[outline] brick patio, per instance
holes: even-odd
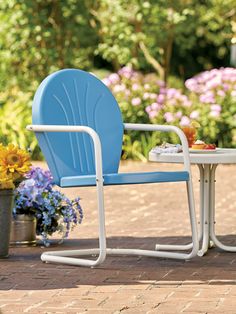
[[[0,261],[0,313],[115,313],[209,313],[236,313],[236,254],[223,252],[216,248],[211,249],[205,257],[197,257],[188,262],[172,260],[141,257],[108,257],[105,262],[98,268],[93,269],[52,264],[45,264],[40,261],[40,254],[47,249],[39,246],[30,248],[10,248],[10,258]],[[156,243],[188,243],[190,231],[188,220],[184,183],[170,183],[153,185],[110,187],[105,188],[106,219],[108,242],[108,246],[115,246],[132,247],[152,249]],[[216,175],[216,218],[218,222],[216,229],[218,234],[224,235],[224,243],[236,245],[236,238],[232,237],[236,229],[236,166],[229,166],[219,166]],[[59,246],[55,237],[50,249],[84,248],[97,246],[97,227],[96,192],[94,188],[65,189],[64,191],[69,197],[80,196],[85,215],[83,224],[71,233],[69,239]],[[142,164],[137,162],[122,163],[121,171],[153,171],[163,166],[153,163]],[[193,166],[193,175],[196,204],[198,209],[199,203],[198,169]],[[177,169],[178,165],[163,165],[165,169]]]

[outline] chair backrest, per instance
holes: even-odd
[[[98,134],[100,138],[102,147],[103,173],[116,173],[118,170],[122,147],[123,129],[123,123],[121,113],[118,104],[110,91],[100,80],[90,73],[75,69],[65,69],[54,73],[48,76],[40,85],[35,95],[33,103],[33,124],[42,125],[79,125],[88,126],[94,129]],[[59,133],[41,132],[36,134],[39,144],[54,178],[54,183],[59,184],[61,177],[77,175],[90,175],[95,174],[94,152],[92,140],[88,134],[82,133]]]

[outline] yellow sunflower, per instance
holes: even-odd
[[[7,175],[11,174],[13,181],[19,179],[24,174],[29,171],[31,165],[30,160],[30,155],[25,151],[20,149],[12,144],[9,144],[8,146],[2,149],[0,147],[0,170],[2,173],[6,173]]]
[[[14,184],[11,176],[6,174],[7,173],[0,172],[0,190],[5,189],[14,189],[15,187],[15,185]]]

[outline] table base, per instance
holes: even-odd
[[[202,256],[207,252],[209,247],[215,246],[220,248],[223,250],[231,252],[236,252],[236,246],[229,246],[222,243],[217,237],[215,233],[215,223],[216,225],[215,216],[215,175],[217,164],[205,164],[203,165],[198,165],[200,172],[200,189],[202,189],[200,205],[200,211],[201,215],[200,224],[200,234],[202,241],[202,246],[197,255]]]
[[[217,164],[198,164],[200,175],[200,225],[199,242],[201,242],[200,249],[197,256],[201,256],[205,255],[209,248],[216,246],[226,251],[231,252],[236,252],[236,246],[229,246],[222,243],[217,237],[215,233],[215,181],[215,175]],[[187,250],[192,248],[192,243],[184,245],[168,245],[156,244],[156,250]]]

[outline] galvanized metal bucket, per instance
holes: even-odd
[[[11,228],[10,245],[13,246],[35,246],[36,244],[36,219],[34,216],[30,215],[21,214],[19,215],[15,215],[12,219]]]
[[[13,190],[0,190],[0,258],[3,258],[8,257],[9,253],[9,248],[10,230],[11,228],[12,210],[14,202],[14,194]]]

